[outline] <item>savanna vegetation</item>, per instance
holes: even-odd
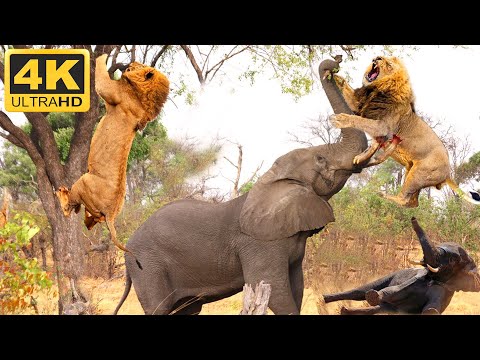
[[[0,314],[21,313],[102,313],[90,286],[93,278],[106,282],[123,278],[123,257],[110,242],[106,226],[98,226],[89,231],[84,228],[82,216],[64,217],[52,190],[65,183],[69,186],[85,172],[90,141],[98,121],[105,110],[91,82],[91,109],[85,113],[25,113],[27,122],[17,125],[6,112],[0,111],[0,136],[4,138],[0,156],[0,185],[4,199],[8,200],[8,220],[0,230]],[[403,209],[379,196],[377,192],[398,193],[405,170],[390,160],[378,166],[353,177],[341,191],[330,200],[337,218],[324,231],[309,239],[304,268],[307,287],[319,292],[325,289],[327,283],[341,289],[353,282],[368,280],[377,275],[408,266],[407,259],[418,255],[418,247],[410,223],[411,216],[415,215],[434,241],[455,241],[461,243],[479,262],[480,240],[477,234],[480,226],[480,208],[460,201],[448,190],[422,190],[418,209]],[[253,85],[258,76],[270,75],[277,80],[282,91],[298,98],[308,93],[319,83],[315,67],[320,59],[342,53],[347,61],[354,60],[367,46],[264,46],[252,45],[226,46],[150,45],[146,46],[118,45],[76,46],[90,50],[92,60],[107,51],[112,57],[112,74],[122,62],[139,61],[160,68],[173,82],[170,101],[182,101],[192,105],[198,93],[211,82],[221,81],[226,74],[225,63],[245,60],[249,65],[239,78]],[[133,232],[156,210],[172,200],[192,197],[214,202],[224,201],[248,191],[260,174],[267,170],[260,166],[241,183],[240,176],[242,169],[242,146],[238,143],[238,160],[228,159],[238,175],[231,179],[232,187],[227,193],[207,187],[208,171],[222,155],[222,141],[214,138],[208,146],[200,146],[196,138],[169,138],[168,131],[162,124],[162,117],[169,115],[163,113],[136,136],[129,158],[127,172],[127,193],[124,208],[115,222],[120,241],[125,243]],[[480,153],[471,154],[468,141],[456,138],[450,129],[442,128],[441,121],[425,116],[449,149],[457,183],[480,180]],[[308,146],[312,138],[318,143],[335,141],[336,134],[323,115],[306,125],[312,136],[307,139],[295,135],[299,147]],[[3,45],[0,54],[0,80],[4,80],[3,52],[9,47]],[[77,310],[71,304],[80,303],[88,304],[85,309]],[[180,63],[189,70],[189,74],[176,71]],[[415,51],[414,47],[404,47],[403,52]],[[195,84],[190,81],[189,76],[197,80]]]

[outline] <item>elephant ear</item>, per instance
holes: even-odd
[[[240,221],[241,231],[259,240],[275,240],[289,237],[301,231],[320,229],[330,222],[335,221],[333,211],[329,203],[320,197],[309,187],[296,180],[284,179],[267,183],[258,183],[249,191],[240,215]]]

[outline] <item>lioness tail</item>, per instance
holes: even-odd
[[[466,192],[461,189],[460,188],[452,179],[447,179],[445,182],[456,194],[466,201],[475,205],[480,205],[480,194],[476,192],[472,191],[468,191]]]

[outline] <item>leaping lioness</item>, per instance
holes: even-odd
[[[370,135],[374,140],[369,148],[354,158],[354,163],[362,164],[369,160],[365,167],[376,165],[384,161],[390,156],[406,168],[405,181],[398,196],[383,195],[388,199],[406,207],[418,207],[419,190],[434,185],[438,190],[446,183],[461,197],[471,203],[480,205],[480,195],[475,192],[464,193],[450,176],[451,171],[448,153],[443,143],[429,125],[416,114],[414,108],[414,97],[407,71],[403,63],[397,57],[385,57],[377,56],[366,70],[362,87],[354,90],[338,75],[333,76],[349,106],[356,115],[340,114],[331,116],[332,123],[339,128],[353,127],[364,131]],[[380,147],[384,147],[384,153],[375,159],[371,157]]]
[[[106,115],[101,119],[93,136],[88,157],[88,172],[82,175],[72,186],[71,190],[62,185],[56,192],[61,204],[65,216],[70,216],[73,209],[78,214],[82,203],[85,208],[85,216],[84,223],[89,230],[98,222],[106,222],[114,244],[124,251],[128,251],[117,239],[114,221],[123,206],[126,190],[126,172],[128,155],[137,130],[141,130],[158,115],[166,100],[169,92],[169,81],[166,76],[154,68],[135,62],[131,63],[118,81],[110,79],[106,65],[107,55],[105,54],[96,59],[95,80],[95,90],[105,100],[106,108]]]

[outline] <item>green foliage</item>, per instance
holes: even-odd
[[[459,184],[473,179],[480,182],[480,152],[477,152],[469,158],[469,160],[457,167],[456,172],[456,180]]]
[[[480,208],[469,204],[456,197],[450,197],[443,202],[429,198],[426,189],[420,193],[418,208],[404,208],[389,200],[383,198],[379,193],[385,191],[385,184],[390,184],[388,192],[396,195],[400,190],[399,183],[394,186],[395,178],[391,173],[392,165],[387,162],[381,165],[365,186],[346,186],[330,200],[334,209],[336,220],[332,227],[355,237],[362,236],[372,239],[382,239],[382,241],[391,242],[406,238],[412,234],[411,219],[414,215],[419,220],[425,230],[432,238],[443,242],[450,241],[464,244],[470,250],[478,251],[480,244],[477,234],[480,226]]]
[[[245,184],[239,189],[239,193],[242,195],[250,191],[253,186],[255,182],[256,181],[251,181]]]
[[[71,113],[52,112],[47,117],[48,121],[54,132],[54,136],[60,156],[60,159],[63,165],[67,161],[70,149],[70,145],[72,137],[74,132],[75,114]]]
[[[41,269],[36,258],[26,258],[21,248],[27,248],[31,246],[31,239],[40,229],[35,223],[32,217],[27,213],[17,213],[14,217],[12,222],[7,222],[4,228],[0,229],[0,272],[2,275],[0,278],[0,314],[4,314],[15,313],[26,309],[27,307],[35,305],[34,292],[39,289],[44,289],[52,287],[52,282],[49,275]]]
[[[175,198],[181,196],[185,187],[186,180],[191,177],[201,173],[216,162],[220,147],[216,145],[212,145],[204,149],[198,149],[195,143],[180,142],[168,139],[163,142],[153,144],[151,148],[150,157],[150,165],[147,170],[147,176],[151,179],[157,182],[156,190],[151,195],[154,197],[159,197]]]
[[[150,154],[152,145],[156,143],[163,143],[167,138],[167,130],[159,120],[156,120],[149,122],[143,131],[137,133],[132,144],[128,159],[128,170],[133,162],[139,162],[147,160]]]
[[[242,195],[250,191],[254,184],[255,184],[259,177],[257,174],[256,176],[254,176],[252,180],[242,185],[239,190],[240,195]]]
[[[25,150],[8,143],[4,144],[2,159],[3,157],[0,174],[0,187],[4,187],[9,188],[14,198],[18,198],[20,193],[26,196],[28,201],[35,198],[37,189],[36,182],[36,174],[35,167],[31,159]]]

